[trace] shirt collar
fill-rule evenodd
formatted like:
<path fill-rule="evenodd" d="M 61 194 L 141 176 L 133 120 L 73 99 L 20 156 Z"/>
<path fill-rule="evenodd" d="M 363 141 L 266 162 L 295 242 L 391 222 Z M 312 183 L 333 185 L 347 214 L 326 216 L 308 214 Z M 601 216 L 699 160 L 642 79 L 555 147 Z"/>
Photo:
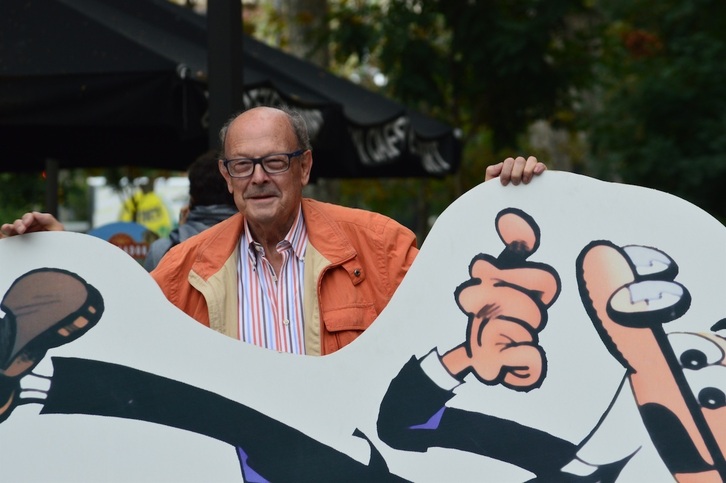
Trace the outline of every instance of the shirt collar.
<path fill-rule="evenodd" d="M 305 253 L 308 239 L 306 227 L 302 213 L 302 207 L 300 204 L 294 223 L 283 240 L 278 243 L 278 249 L 282 247 L 291 246 L 293 251 L 299 260 L 304 260 Z M 258 249 L 257 247 L 261 248 L 260 244 L 255 241 L 250 230 L 246 219 L 245 218 L 243 236 L 241 242 L 241 247 L 246 247 L 251 263 L 256 264 Z"/>

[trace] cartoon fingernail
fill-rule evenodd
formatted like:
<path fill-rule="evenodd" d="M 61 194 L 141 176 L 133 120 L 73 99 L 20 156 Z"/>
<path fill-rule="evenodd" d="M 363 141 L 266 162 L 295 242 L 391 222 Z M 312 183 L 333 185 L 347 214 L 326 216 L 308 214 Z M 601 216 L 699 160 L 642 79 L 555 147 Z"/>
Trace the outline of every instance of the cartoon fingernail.
<path fill-rule="evenodd" d="M 540 236 L 540 230 L 533 218 L 526 213 L 518 209 L 513 208 L 510 208 L 500 211 L 495 222 L 498 235 L 504 244 L 505 248 L 498 258 L 502 263 L 514 266 L 519 265 L 526 260 L 528 256 L 535 252 L 539 246 Z"/>
<path fill-rule="evenodd" d="M 623 250 L 632 263 L 637 275 L 642 279 L 648 279 L 657 278 L 663 280 L 673 280 L 678 272 L 678 268 L 673 259 L 661 251 L 650 247 L 635 245 L 623 247 Z"/>
<path fill-rule="evenodd" d="M 676 319 L 683 315 L 690 305 L 691 298 L 689 292 L 681 285 L 675 282 L 659 280 L 647 280 L 639 282 L 634 282 L 618 289 L 611 297 L 607 307 L 608 314 L 613 320 L 623 325 L 633 327 L 654 327 Z"/>

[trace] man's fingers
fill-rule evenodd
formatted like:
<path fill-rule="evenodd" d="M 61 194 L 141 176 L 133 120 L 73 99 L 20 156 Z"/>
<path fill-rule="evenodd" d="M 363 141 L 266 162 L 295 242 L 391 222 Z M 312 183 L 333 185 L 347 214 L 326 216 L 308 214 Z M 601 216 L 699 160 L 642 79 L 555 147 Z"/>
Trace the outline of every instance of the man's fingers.
<path fill-rule="evenodd" d="M 485 171 L 485 182 L 495 178 L 499 177 L 502 171 L 502 169 L 504 164 L 505 163 L 501 162 L 496 164 L 488 166 Z"/>
<path fill-rule="evenodd" d="M 27 228 L 25 224 L 22 219 L 18 219 L 11 223 L 7 223 L 2 225 L 2 232 L 4 236 L 10 236 L 19 235 L 24 234 Z"/>
<path fill-rule="evenodd" d="M 534 176 L 540 174 L 546 170 L 546 166 L 542 163 L 538 161 L 536 157 L 531 156 L 527 158 L 522 176 L 522 183 L 527 184 L 532 180 Z"/>
<path fill-rule="evenodd" d="M 485 181 L 498 177 L 503 186 L 507 186 L 510 182 L 515 185 L 522 183 L 526 184 L 530 182 L 535 175 L 542 174 L 546 169 L 546 165 L 538 161 L 536 157 L 532 156 L 526 158 L 520 156 L 516 157 L 510 157 L 499 163 L 488 167 L 485 174 Z"/>
<path fill-rule="evenodd" d="M 48 213 L 32 212 L 24 215 L 23 220 L 27 227 L 27 232 L 44 231 L 60 231 L 64 230 L 63 225 L 52 215 Z"/>
<path fill-rule="evenodd" d="M 526 165 L 526 161 L 522 156 L 515 158 L 509 164 L 509 177 L 512 184 L 518 185 L 522 182 Z M 505 167 L 507 166 L 507 162 L 505 160 Z M 508 158 L 509 161 L 513 158 Z"/>
<path fill-rule="evenodd" d="M 501 169 L 500 167 L 499 174 L 500 182 L 503 186 L 507 186 L 511 182 L 515 164 L 515 159 L 510 157 L 505 159 L 501 164 Z"/>
<path fill-rule="evenodd" d="M 2 225 L 2 231 L 3 235 L 8 236 L 21 235 L 29 231 L 29 227 L 34 223 L 34 217 L 33 213 L 25 213 L 21 218 L 17 219 L 11 223 L 7 223 Z"/>
<path fill-rule="evenodd" d="M 0 232 L 5 236 L 12 236 L 41 231 L 63 231 L 64 227 L 62 223 L 57 220 L 53 215 L 47 213 L 33 212 L 28 212 L 12 223 L 3 224 L 0 228 Z"/>

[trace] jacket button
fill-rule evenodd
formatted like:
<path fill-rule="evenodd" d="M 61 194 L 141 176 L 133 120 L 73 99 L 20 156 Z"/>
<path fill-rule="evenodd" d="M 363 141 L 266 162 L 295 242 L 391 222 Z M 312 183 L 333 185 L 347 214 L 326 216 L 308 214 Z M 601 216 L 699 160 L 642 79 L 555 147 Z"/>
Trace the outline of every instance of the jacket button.
<path fill-rule="evenodd" d="M 360 277 L 361 274 L 361 270 L 359 269 L 354 269 L 354 271 L 353 272 L 356 277 Z"/>

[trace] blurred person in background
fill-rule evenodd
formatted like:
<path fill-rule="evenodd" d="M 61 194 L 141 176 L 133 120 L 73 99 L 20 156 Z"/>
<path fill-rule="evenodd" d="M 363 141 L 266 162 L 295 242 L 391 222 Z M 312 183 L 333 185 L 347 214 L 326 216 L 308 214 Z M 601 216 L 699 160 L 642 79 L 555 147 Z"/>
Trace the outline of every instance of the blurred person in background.
<path fill-rule="evenodd" d="M 161 238 L 152 243 L 144 263 L 146 270 L 151 272 L 170 248 L 178 244 L 239 212 L 235 205 L 233 196 L 228 192 L 225 180 L 218 170 L 218 159 L 216 151 L 211 150 L 201 156 L 191 164 L 188 171 L 189 187 L 189 204 L 182 209 L 178 227 L 172 230 L 168 238 Z"/>

